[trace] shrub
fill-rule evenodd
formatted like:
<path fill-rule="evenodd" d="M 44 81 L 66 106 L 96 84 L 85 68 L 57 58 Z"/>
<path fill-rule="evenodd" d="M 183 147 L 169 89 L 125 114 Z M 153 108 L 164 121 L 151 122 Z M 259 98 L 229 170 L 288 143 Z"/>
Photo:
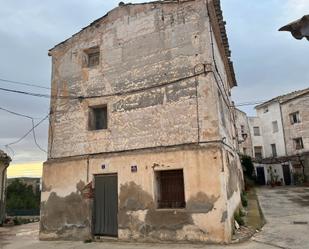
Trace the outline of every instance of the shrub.
<path fill-rule="evenodd" d="M 242 211 L 239 210 L 234 213 L 234 218 L 240 226 L 243 226 L 245 223 L 243 217 L 244 215 Z"/>
<path fill-rule="evenodd" d="M 243 207 L 247 207 L 248 206 L 248 202 L 247 193 L 246 192 L 242 192 L 241 195 L 241 199 L 242 205 Z"/>

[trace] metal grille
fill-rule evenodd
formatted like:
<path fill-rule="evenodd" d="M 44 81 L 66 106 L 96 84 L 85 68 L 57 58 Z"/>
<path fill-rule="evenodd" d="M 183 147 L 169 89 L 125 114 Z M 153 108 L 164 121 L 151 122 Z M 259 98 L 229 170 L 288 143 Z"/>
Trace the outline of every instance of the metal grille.
<path fill-rule="evenodd" d="M 161 208 L 184 208 L 185 206 L 184 183 L 183 175 L 183 171 L 181 170 L 172 170 L 168 171 L 162 171 L 158 172 L 158 180 L 160 193 L 158 201 L 158 207 Z"/>

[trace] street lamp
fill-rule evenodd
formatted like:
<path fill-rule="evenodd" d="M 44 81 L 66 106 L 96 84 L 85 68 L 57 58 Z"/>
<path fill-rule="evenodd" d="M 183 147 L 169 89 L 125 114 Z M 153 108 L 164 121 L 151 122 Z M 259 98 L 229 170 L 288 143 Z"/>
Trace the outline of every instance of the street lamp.
<path fill-rule="evenodd" d="M 294 38 L 295 38 L 299 40 L 303 39 L 305 37 L 309 42 L 309 15 L 306 15 L 302 17 L 302 18 L 288 24 L 280 28 L 279 31 L 290 31 Z"/>

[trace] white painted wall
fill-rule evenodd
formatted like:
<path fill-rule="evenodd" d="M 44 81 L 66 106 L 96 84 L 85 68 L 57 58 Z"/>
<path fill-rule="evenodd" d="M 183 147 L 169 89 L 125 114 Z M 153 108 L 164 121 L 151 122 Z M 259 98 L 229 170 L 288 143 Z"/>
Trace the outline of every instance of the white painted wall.
<path fill-rule="evenodd" d="M 257 109 L 257 116 L 260 120 L 261 134 L 263 138 L 264 157 L 267 158 L 273 157 L 272 149 L 270 144 L 276 144 L 277 155 L 278 157 L 286 155 L 283 128 L 281 116 L 280 106 L 278 102 L 273 102 L 269 104 Z M 273 131 L 273 121 L 277 121 L 278 125 L 278 131 L 276 132 Z M 265 109 L 269 109 L 266 113 Z"/>
<path fill-rule="evenodd" d="M 255 172 L 257 175 L 257 167 L 262 167 L 264 168 L 265 176 L 265 180 L 266 184 L 270 184 L 271 180 L 271 171 L 270 167 L 273 170 L 275 175 L 278 175 L 278 179 L 280 182 L 281 180 L 284 186 L 285 184 L 284 178 L 282 165 L 285 164 L 289 164 L 291 173 L 291 177 L 292 176 L 293 172 L 291 164 L 288 161 L 287 163 L 277 164 L 266 164 L 268 165 L 262 164 L 254 163 Z"/>
<path fill-rule="evenodd" d="M 262 146 L 262 153 L 264 158 L 265 152 L 264 147 L 263 136 L 263 132 L 261 128 L 261 120 L 257 117 L 249 117 L 248 119 L 249 121 L 250 131 L 252 142 L 253 154 L 253 158 L 255 154 L 254 147 L 258 146 Z M 260 127 L 260 136 L 255 136 L 254 134 L 253 127 Z"/>

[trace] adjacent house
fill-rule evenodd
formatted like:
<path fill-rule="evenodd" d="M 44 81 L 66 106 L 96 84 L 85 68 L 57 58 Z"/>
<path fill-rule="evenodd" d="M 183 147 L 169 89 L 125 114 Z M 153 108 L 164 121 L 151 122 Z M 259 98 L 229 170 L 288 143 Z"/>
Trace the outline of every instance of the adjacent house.
<path fill-rule="evenodd" d="M 40 239 L 74 239 L 81 240 L 94 237 L 114 236 L 120 240 L 153 241 L 189 241 L 230 242 L 234 223 L 234 212 L 239 208 L 243 177 L 238 154 L 233 106 L 231 99 L 231 88 L 237 86 L 219 0 L 179 0 L 132 4 L 122 4 L 49 51 L 52 61 L 52 89 L 48 158 L 44 165 L 43 173 L 40 235 Z"/>
<path fill-rule="evenodd" d="M 279 96 L 261 104 L 256 106 L 257 116 L 248 118 L 252 140 L 253 154 L 255 161 L 257 181 L 262 185 L 275 181 L 282 184 L 288 185 L 301 181 L 305 179 L 297 179 L 309 175 L 309 161 L 308 157 L 309 151 L 309 114 L 308 110 L 309 104 L 309 88 Z"/>
<path fill-rule="evenodd" d="M 249 123 L 249 120 L 246 113 L 236 108 L 235 109 L 235 121 L 237 133 L 237 137 L 239 149 L 240 154 L 248 156 L 253 157 L 252 136 L 251 137 L 252 132 L 250 130 L 251 127 Z"/>
<path fill-rule="evenodd" d="M 11 161 L 11 158 L 5 153 L 1 150 L 0 151 L 0 225 L 4 222 L 5 214 L 5 209 L 6 191 L 6 186 L 7 182 L 6 175 L 7 169 Z"/>

